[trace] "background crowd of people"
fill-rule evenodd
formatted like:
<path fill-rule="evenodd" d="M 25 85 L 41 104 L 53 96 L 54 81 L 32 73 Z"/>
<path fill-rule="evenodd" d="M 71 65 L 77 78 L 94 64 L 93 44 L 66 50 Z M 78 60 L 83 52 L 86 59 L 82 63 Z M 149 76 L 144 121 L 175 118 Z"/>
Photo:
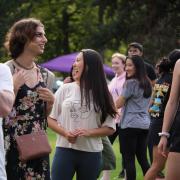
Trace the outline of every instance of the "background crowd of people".
<path fill-rule="evenodd" d="M 100 175 L 100 171 L 103 169 L 102 180 L 110 180 L 110 168 L 102 168 L 103 160 L 103 141 L 102 137 L 108 137 L 110 142 L 108 146 L 112 146 L 116 138 L 118 137 L 120 156 L 122 156 L 122 162 L 117 162 L 122 164 L 122 172 L 119 168 L 119 178 L 123 177 L 127 180 L 136 180 L 136 174 L 135 159 L 137 159 L 141 167 L 145 180 L 155 180 L 158 175 L 164 168 L 167 159 L 167 167 L 165 173 L 166 180 L 180 180 L 180 173 L 178 169 L 180 161 L 180 114 L 179 110 L 180 86 L 180 75 L 179 71 L 180 65 L 180 49 L 176 49 L 170 52 L 166 57 L 160 58 L 156 65 L 156 70 L 144 60 L 143 51 L 143 47 L 140 43 L 134 42 L 129 44 L 126 55 L 118 53 L 112 54 L 112 68 L 115 73 L 115 76 L 108 85 L 103 68 L 103 59 L 99 52 L 92 49 L 82 49 L 77 56 L 72 67 L 70 77 L 66 78 L 63 85 L 58 89 L 54 95 L 52 91 L 52 86 L 54 79 L 54 74 L 48 70 L 37 65 L 37 57 L 43 53 L 47 40 L 45 34 L 44 26 L 41 21 L 33 18 L 23 19 L 13 24 L 6 36 L 5 46 L 9 53 L 12 59 L 8 61 L 4 64 L 0 64 L 0 179 L 5 180 L 28 180 L 32 179 L 51 180 L 72 180 L 75 174 L 78 180 L 96 180 Z M 16 140 L 16 136 L 19 136 L 42 130 L 47 131 L 47 125 L 57 134 L 57 138 L 55 154 L 53 159 L 51 173 L 50 172 L 49 155 L 47 155 L 24 162 L 20 161 Z M 147 146 L 148 146 L 151 162 L 148 161 Z"/>

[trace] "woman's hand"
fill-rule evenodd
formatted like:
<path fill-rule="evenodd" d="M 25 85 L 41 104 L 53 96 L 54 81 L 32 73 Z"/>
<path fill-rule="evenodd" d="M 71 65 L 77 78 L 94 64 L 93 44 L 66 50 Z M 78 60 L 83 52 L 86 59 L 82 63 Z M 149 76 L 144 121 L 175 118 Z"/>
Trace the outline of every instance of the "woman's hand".
<path fill-rule="evenodd" d="M 47 103 L 46 112 L 47 116 L 49 115 L 52 109 L 54 102 L 55 98 L 53 93 L 47 88 L 46 88 L 41 87 L 37 89 L 37 93 L 39 94 L 39 99 L 40 99 Z"/>
<path fill-rule="evenodd" d="M 76 132 L 68 131 L 65 132 L 65 137 L 69 142 L 70 143 L 74 144 L 76 142 L 78 135 Z"/>
<path fill-rule="evenodd" d="M 54 95 L 48 88 L 46 88 L 41 87 L 37 89 L 37 93 L 39 94 L 39 98 L 44 101 L 47 102 L 47 105 L 52 106 L 54 102 L 54 98 L 55 100 Z"/>
<path fill-rule="evenodd" d="M 99 137 L 112 135 L 115 131 L 113 128 L 108 127 L 104 126 L 106 127 L 102 127 L 90 129 L 77 129 L 74 131 L 72 132 L 79 137 L 83 136 L 88 137 Z"/>
<path fill-rule="evenodd" d="M 73 82 L 72 81 L 72 78 L 70 77 L 66 77 L 63 82 L 64 84 L 69 83 Z"/>
<path fill-rule="evenodd" d="M 77 135 L 79 137 L 83 136 L 88 137 L 90 137 L 92 133 L 93 130 L 89 129 L 78 129 L 74 131 L 73 130 L 73 134 Z"/>
<path fill-rule="evenodd" d="M 57 123 L 57 120 L 50 117 L 48 117 L 48 127 L 50 128 L 55 132 L 61 136 L 65 137 L 68 141 L 70 143 L 74 144 L 76 141 L 78 136 L 77 133 L 70 131 L 67 130 L 62 127 L 61 124 Z"/>
<path fill-rule="evenodd" d="M 158 145 L 158 152 L 161 154 L 163 154 L 161 155 L 167 158 L 168 154 L 167 144 L 168 140 L 167 142 L 167 137 L 163 136 L 162 136 Z"/>
<path fill-rule="evenodd" d="M 24 70 L 15 70 L 15 74 L 14 72 L 13 77 L 14 88 L 15 94 L 16 94 L 20 87 L 24 84 L 25 84 L 25 74 Z"/>
<path fill-rule="evenodd" d="M 118 96 L 120 97 L 116 100 L 115 104 L 117 109 L 122 108 L 124 105 L 126 101 L 124 97 L 122 96 Z"/>

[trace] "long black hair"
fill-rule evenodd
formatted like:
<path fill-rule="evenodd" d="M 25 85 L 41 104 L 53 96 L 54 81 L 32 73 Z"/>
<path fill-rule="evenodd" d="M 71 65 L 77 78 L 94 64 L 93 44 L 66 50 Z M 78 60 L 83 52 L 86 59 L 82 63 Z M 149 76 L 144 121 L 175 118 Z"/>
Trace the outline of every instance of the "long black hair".
<path fill-rule="evenodd" d="M 150 97 L 152 93 L 152 88 L 151 83 L 148 77 L 147 78 L 147 74 L 145 66 L 143 59 L 140 56 L 134 55 L 132 57 L 128 57 L 126 58 L 132 60 L 133 65 L 134 63 L 135 69 L 135 74 L 131 77 L 127 77 L 127 79 L 134 78 L 138 80 L 139 81 L 140 89 L 141 87 L 144 91 L 143 96 L 146 98 Z"/>
<path fill-rule="evenodd" d="M 82 105 L 84 99 L 86 104 L 90 109 L 90 104 L 91 100 L 93 101 L 93 105 L 96 112 L 101 112 L 102 114 L 101 122 L 103 123 L 108 115 L 112 116 L 110 117 L 115 117 L 116 113 L 115 106 L 111 95 L 108 89 L 104 71 L 103 68 L 103 62 L 102 58 L 100 54 L 94 50 L 90 49 L 84 49 L 80 51 L 83 53 L 84 67 L 81 77 L 80 81 L 81 97 L 81 103 Z"/>

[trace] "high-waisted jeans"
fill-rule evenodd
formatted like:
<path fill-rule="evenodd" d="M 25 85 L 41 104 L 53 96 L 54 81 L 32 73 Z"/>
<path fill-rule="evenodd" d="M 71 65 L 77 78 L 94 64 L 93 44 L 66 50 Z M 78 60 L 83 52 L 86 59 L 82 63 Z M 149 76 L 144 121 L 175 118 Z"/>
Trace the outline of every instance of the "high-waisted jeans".
<path fill-rule="evenodd" d="M 68 148 L 66 148 L 56 147 L 56 150 L 52 165 L 52 180 L 72 180 L 75 173 L 76 173 L 76 179 L 79 180 L 96 180 L 99 174 L 100 167 L 101 163 L 101 152 L 88 152 L 76 150 Z"/>

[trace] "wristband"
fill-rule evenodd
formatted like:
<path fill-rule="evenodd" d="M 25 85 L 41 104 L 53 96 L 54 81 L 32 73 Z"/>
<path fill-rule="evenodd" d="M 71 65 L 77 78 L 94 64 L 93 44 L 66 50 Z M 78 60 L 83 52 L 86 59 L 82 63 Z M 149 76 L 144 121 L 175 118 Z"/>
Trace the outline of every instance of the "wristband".
<path fill-rule="evenodd" d="M 164 136 L 168 138 L 170 137 L 170 134 L 167 132 L 159 132 L 158 135 L 160 136 Z"/>

